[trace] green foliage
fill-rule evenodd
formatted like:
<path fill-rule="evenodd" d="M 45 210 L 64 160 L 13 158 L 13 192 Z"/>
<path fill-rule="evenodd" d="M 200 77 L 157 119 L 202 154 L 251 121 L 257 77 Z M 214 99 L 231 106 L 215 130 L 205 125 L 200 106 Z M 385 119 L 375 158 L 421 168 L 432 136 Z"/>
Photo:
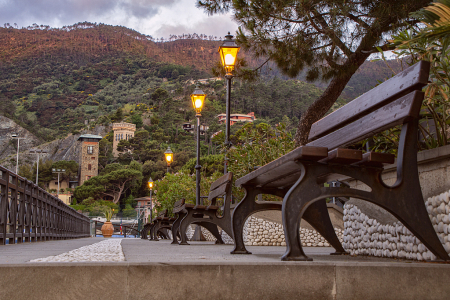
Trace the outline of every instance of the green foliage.
<path fill-rule="evenodd" d="M 166 210 L 171 214 L 175 202 L 183 198 L 185 199 L 186 203 L 195 204 L 196 176 L 181 172 L 173 174 L 167 174 L 163 179 L 156 181 L 154 190 L 157 200 L 157 206 L 154 208 L 158 211 Z M 208 195 L 211 183 L 213 182 L 223 175 L 223 174 L 217 172 L 210 176 L 202 176 L 201 181 L 201 195 Z M 204 200 L 204 204 L 208 204 L 206 200 Z"/>
<path fill-rule="evenodd" d="M 421 112 L 421 119 L 419 123 L 420 137 L 419 150 L 425 150 L 449 144 L 450 104 L 449 98 L 450 92 L 450 68 L 449 64 L 450 58 L 450 22 L 447 17 L 450 12 L 450 1 L 439 1 L 440 4 L 435 4 L 412 14 L 411 15 L 428 24 L 430 26 L 419 28 L 413 27 L 398 34 L 393 36 L 392 43 L 398 47 L 394 53 L 398 58 L 405 57 L 409 58 L 406 62 L 410 65 L 417 63 L 420 60 L 427 60 L 431 62 L 430 77 L 431 82 L 424 88 L 425 92 L 425 96 Z M 400 132 L 400 128 L 396 127 L 375 136 L 373 149 L 387 152 L 396 153 L 397 149 Z M 442 15 L 443 19 L 439 19 Z"/>
<path fill-rule="evenodd" d="M 200 157 L 200 164 L 202 167 L 201 172 L 207 176 L 211 176 L 213 174 L 217 172 L 219 173 L 223 173 L 224 167 L 224 154 L 218 154 L 216 155 L 209 155 Z M 192 158 L 182 167 L 180 171 L 187 174 L 194 174 L 195 172 L 196 158 Z"/>
<path fill-rule="evenodd" d="M 90 216 L 102 216 L 107 211 L 111 211 L 112 214 L 113 210 L 116 212 L 118 211 L 119 207 L 118 205 L 110 201 L 100 200 L 94 200 L 94 198 L 90 197 L 86 199 L 80 204 L 75 204 L 69 205 L 76 210 L 80 210 L 83 212 L 88 212 Z"/>
<path fill-rule="evenodd" d="M 112 218 L 113 212 L 111 208 L 106 208 L 104 211 L 104 215 L 106 219 L 107 222 L 110 222 L 111 218 Z"/>
<path fill-rule="evenodd" d="M 141 128 L 143 126 L 143 122 L 142 117 L 138 114 L 134 114 L 131 118 L 131 123 L 135 124 L 136 126 L 136 128 Z"/>
<path fill-rule="evenodd" d="M 118 203 L 122 195 L 129 189 L 135 189 L 141 186 L 142 177 L 142 167 L 137 161 L 132 161 L 127 167 L 116 163 L 107 165 L 98 176 L 95 176 L 84 182 L 84 184 L 76 188 L 74 193 L 74 197 L 79 202 L 90 197 L 97 198 L 108 197 L 112 198 L 113 203 Z"/>
<path fill-rule="evenodd" d="M 256 167 L 260 167 L 286 154 L 294 149 L 294 142 L 291 134 L 286 131 L 285 124 L 279 124 L 278 126 L 272 127 L 264 123 L 257 125 L 250 123 L 244 126 L 241 130 L 236 133 L 235 138 L 235 147 L 228 152 L 229 160 L 229 169 L 233 174 L 235 179 L 239 178 L 255 170 Z M 241 200 L 243 196 L 243 191 L 233 186 L 233 195 Z M 268 200 L 279 200 L 277 197 L 264 195 L 264 198 Z"/>

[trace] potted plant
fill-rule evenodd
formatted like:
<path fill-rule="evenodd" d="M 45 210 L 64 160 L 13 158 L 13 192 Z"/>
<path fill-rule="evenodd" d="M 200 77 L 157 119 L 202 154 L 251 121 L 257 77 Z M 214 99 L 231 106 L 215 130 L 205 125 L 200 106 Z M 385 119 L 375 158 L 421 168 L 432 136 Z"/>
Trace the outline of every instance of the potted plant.
<path fill-rule="evenodd" d="M 102 234 L 105 238 L 111 238 L 114 231 L 114 228 L 111 222 L 110 221 L 112 217 L 113 213 L 113 211 L 109 207 L 105 209 L 104 214 L 106 221 L 102 226 L 101 228 Z"/>

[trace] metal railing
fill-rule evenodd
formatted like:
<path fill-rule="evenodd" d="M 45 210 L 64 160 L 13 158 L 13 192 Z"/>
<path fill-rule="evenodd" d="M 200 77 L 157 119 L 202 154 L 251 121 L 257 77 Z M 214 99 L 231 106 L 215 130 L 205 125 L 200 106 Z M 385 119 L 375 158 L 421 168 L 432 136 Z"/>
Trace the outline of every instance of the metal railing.
<path fill-rule="evenodd" d="M 26 179 L 1 166 L 0 167 L 0 245 L 28 242 L 34 242 L 52 240 L 88 237 L 90 236 L 90 229 L 89 218 L 77 212 L 57 198 Z"/>

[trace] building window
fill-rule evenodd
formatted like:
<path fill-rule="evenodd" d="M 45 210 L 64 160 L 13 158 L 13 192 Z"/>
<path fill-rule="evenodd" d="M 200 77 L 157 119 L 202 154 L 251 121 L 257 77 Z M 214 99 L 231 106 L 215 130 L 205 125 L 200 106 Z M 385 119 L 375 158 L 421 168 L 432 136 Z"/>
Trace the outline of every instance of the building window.
<path fill-rule="evenodd" d="M 55 185 L 59 184 L 57 183 L 59 182 L 55 182 Z"/>
<path fill-rule="evenodd" d="M 91 177 L 92 176 L 86 176 L 86 180 L 89 180 Z"/>
<path fill-rule="evenodd" d="M 94 152 L 94 146 L 87 146 L 87 153 L 89 154 L 93 154 Z"/>
<path fill-rule="evenodd" d="M 91 160 L 95 160 L 95 157 L 91 157 Z"/>
<path fill-rule="evenodd" d="M 88 170 L 91 170 L 92 167 L 91 164 L 88 164 Z"/>

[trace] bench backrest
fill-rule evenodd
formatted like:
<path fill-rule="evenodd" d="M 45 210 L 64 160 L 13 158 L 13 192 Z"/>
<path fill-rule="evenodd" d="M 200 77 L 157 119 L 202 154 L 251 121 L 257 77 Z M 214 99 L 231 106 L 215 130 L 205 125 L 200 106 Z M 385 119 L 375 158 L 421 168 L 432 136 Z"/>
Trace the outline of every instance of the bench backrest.
<path fill-rule="evenodd" d="M 224 175 L 217 180 L 211 184 L 209 196 L 208 194 L 208 200 L 211 201 L 211 205 L 216 205 L 216 198 L 225 195 L 224 200 L 224 209 L 228 209 L 230 205 L 231 199 L 231 194 L 233 173 L 229 172 L 228 173 Z"/>
<path fill-rule="evenodd" d="M 178 208 L 184 205 L 185 203 L 185 199 L 183 198 L 179 200 L 174 203 L 174 208 Z"/>
<path fill-rule="evenodd" d="M 167 217 L 167 213 L 168 213 L 167 209 L 164 210 L 158 213 L 158 217 Z"/>
<path fill-rule="evenodd" d="M 417 120 L 424 95 L 421 90 L 428 82 L 430 63 L 426 61 L 421 61 L 359 97 L 313 124 L 309 136 L 310 143 L 306 144 L 309 146 L 315 146 L 326 147 L 330 150 L 348 145 L 362 140 L 384 130 L 400 124 L 404 124 L 413 119 Z"/>

